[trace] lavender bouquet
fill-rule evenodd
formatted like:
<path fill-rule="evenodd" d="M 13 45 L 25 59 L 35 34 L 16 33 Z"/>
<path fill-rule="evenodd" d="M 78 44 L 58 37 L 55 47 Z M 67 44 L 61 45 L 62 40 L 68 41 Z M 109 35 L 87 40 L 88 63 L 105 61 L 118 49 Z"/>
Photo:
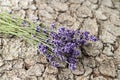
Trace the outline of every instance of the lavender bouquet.
<path fill-rule="evenodd" d="M 71 30 L 64 27 L 57 28 L 54 23 L 51 24 L 51 28 L 49 28 L 45 27 L 45 25 L 41 23 L 37 20 L 33 21 L 30 21 L 26 19 L 22 19 L 19 17 L 12 14 L 4 13 L 0 13 L 0 33 L 4 34 L 13 35 L 17 36 L 17 37 L 21 38 L 25 41 L 31 44 L 31 46 L 33 46 L 37 47 L 40 52 L 45 56 L 46 56 L 46 58 L 53 66 L 58 67 L 60 63 L 64 62 L 68 64 L 69 69 L 74 70 L 76 69 L 77 61 L 80 55 L 81 53 L 82 55 L 81 49 L 82 49 L 81 47 L 85 45 L 87 41 L 87 43 L 91 41 L 95 42 L 97 39 L 95 35 L 89 35 L 91 34 L 87 31 L 75 30 Z"/>

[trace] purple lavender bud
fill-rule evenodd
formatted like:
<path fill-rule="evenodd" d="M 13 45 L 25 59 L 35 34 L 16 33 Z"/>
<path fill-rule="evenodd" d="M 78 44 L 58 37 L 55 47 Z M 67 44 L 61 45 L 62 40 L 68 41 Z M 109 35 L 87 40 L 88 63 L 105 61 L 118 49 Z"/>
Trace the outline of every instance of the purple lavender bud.
<path fill-rule="evenodd" d="M 83 45 L 86 43 L 86 40 L 82 39 L 84 40 L 80 40 L 80 44 Z"/>
<path fill-rule="evenodd" d="M 55 23 L 54 21 L 51 25 L 52 29 L 56 28 L 55 27 Z"/>
<path fill-rule="evenodd" d="M 71 63 L 75 64 L 77 61 L 74 57 L 69 57 L 68 60 L 69 63 Z"/>
<path fill-rule="evenodd" d="M 43 32 L 46 33 L 46 28 L 44 28 Z"/>
<path fill-rule="evenodd" d="M 44 27 L 43 31 L 46 35 L 47 33 L 47 29 L 45 28 Z"/>
<path fill-rule="evenodd" d="M 50 62 L 54 61 L 53 60 L 53 57 L 51 55 L 47 54 L 46 57 L 49 61 Z"/>
<path fill-rule="evenodd" d="M 97 41 L 98 40 L 95 35 L 91 35 L 90 38 L 91 41 Z"/>
<path fill-rule="evenodd" d="M 79 56 L 81 52 L 77 50 L 76 49 L 73 53 L 73 57 Z"/>
<path fill-rule="evenodd" d="M 65 45 L 64 50 L 65 53 L 69 53 L 70 52 L 70 48 L 66 46 Z"/>
<path fill-rule="evenodd" d="M 71 33 L 71 37 L 73 38 L 75 34 L 75 30 L 72 30 Z"/>
<path fill-rule="evenodd" d="M 85 30 L 84 35 L 87 35 L 91 33 L 87 31 L 86 31 Z"/>
<path fill-rule="evenodd" d="M 44 54 L 48 53 L 47 52 L 47 46 L 43 45 L 44 44 L 39 44 L 38 48 L 39 50 L 40 51 Z"/>
<path fill-rule="evenodd" d="M 62 46 L 62 41 L 58 40 L 55 40 L 55 44 L 57 47 Z"/>
<path fill-rule="evenodd" d="M 62 53 L 58 48 L 54 48 L 53 50 L 54 54 L 58 56 L 59 55 Z"/>
<path fill-rule="evenodd" d="M 50 40 L 51 39 L 46 39 L 47 44 Z"/>
<path fill-rule="evenodd" d="M 76 33 L 79 34 L 80 34 L 81 31 L 80 30 L 76 30 Z"/>
<path fill-rule="evenodd" d="M 62 54 L 61 48 L 60 50 L 56 48 L 54 48 L 53 51 L 58 58 L 62 61 L 66 61 L 67 60 Z"/>
<path fill-rule="evenodd" d="M 40 26 L 36 26 L 36 30 L 35 28 L 36 32 L 38 32 L 40 31 Z"/>
<path fill-rule="evenodd" d="M 59 64 L 53 59 L 55 58 L 50 55 L 48 54 L 47 53 L 46 57 L 49 61 L 54 67 L 58 67 Z"/>
<path fill-rule="evenodd" d="M 83 33 L 84 39 L 88 40 L 88 39 L 90 32 L 86 31 L 84 32 Z"/>
<path fill-rule="evenodd" d="M 69 63 L 69 69 L 71 70 L 75 70 L 76 69 L 76 65 L 72 63 Z"/>
<path fill-rule="evenodd" d="M 70 32 L 70 30 L 68 29 L 66 29 L 66 34 L 69 34 Z"/>
<path fill-rule="evenodd" d="M 58 40 L 59 40 L 59 35 L 57 33 L 53 32 L 51 32 L 50 35 L 53 39 Z"/>
<path fill-rule="evenodd" d="M 64 29 L 66 28 L 63 27 L 59 28 L 58 34 L 59 33 L 64 32 L 66 30 Z"/>
<path fill-rule="evenodd" d="M 54 67 L 58 67 L 59 65 L 56 61 L 52 61 L 51 63 Z"/>

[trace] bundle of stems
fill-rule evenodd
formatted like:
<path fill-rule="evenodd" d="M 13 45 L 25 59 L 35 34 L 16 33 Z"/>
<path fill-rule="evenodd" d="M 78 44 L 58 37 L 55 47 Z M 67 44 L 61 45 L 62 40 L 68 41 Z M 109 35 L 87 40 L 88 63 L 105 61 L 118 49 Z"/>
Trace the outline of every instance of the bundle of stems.
<path fill-rule="evenodd" d="M 29 20 L 25 19 L 23 19 L 20 17 L 14 14 L 10 14 L 5 12 L 1 13 L 0 14 L 0 33 L 10 35 L 14 35 L 20 38 L 21 38 L 32 45 L 33 46 L 37 46 L 40 42 L 40 40 L 43 44 L 47 45 L 45 42 L 45 41 L 47 38 L 47 36 L 43 31 L 45 27 L 45 25 L 39 22 L 33 22 Z M 36 27 L 39 26 L 40 26 L 39 31 L 40 32 L 36 32 Z"/>

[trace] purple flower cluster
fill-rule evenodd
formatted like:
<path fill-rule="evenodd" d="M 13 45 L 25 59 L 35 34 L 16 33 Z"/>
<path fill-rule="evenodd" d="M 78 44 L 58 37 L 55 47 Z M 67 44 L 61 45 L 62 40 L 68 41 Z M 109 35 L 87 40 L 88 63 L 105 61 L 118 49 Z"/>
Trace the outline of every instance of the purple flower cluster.
<path fill-rule="evenodd" d="M 56 67 L 60 66 L 59 65 L 59 64 L 56 60 L 56 58 L 61 61 L 66 62 L 71 70 L 75 70 L 76 69 L 77 59 L 80 56 L 81 52 L 81 46 L 82 46 L 88 41 L 97 41 L 97 39 L 94 35 L 90 35 L 90 33 L 86 31 L 84 32 L 83 32 L 79 30 L 70 30 L 63 27 L 61 28 L 59 28 L 57 32 L 54 32 L 52 30 L 49 34 L 49 39 L 47 39 L 47 45 L 48 43 L 51 47 L 52 45 L 52 48 L 49 47 L 44 44 L 40 44 L 39 46 L 39 50 L 44 54 L 51 64 L 55 66 Z M 52 27 L 54 26 L 53 24 Z"/>
<path fill-rule="evenodd" d="M 54 55 L 51 55 L 51 54 L 47 46 L 46 46 L 41 43 L 40 45 L 39 43 L 38 49 L 45 55 L 47 59 L 53 66 L 58 67 L 58 64 L 55 60 Z"/>

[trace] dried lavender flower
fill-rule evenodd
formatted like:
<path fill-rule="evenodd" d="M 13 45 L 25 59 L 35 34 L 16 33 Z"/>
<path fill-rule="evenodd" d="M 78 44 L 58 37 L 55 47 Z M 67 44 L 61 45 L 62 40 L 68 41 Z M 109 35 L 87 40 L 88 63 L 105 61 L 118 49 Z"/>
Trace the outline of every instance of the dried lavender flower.
<path fill-rule="evenodd" d="M 64 27 L 62 27 L 55 31 L 55 23 L 56 22 L 52 23 L 51 28 L 52 26 L 53 30 L 51 30 L 46 27 L 42 24 L 38 24 L 33 22 L 27 21 L 29 20 L 24 20 L 20 18 L 13 18 L 10 16 L 14 14 L 6 14 L 6 16 L 4 16 L 5 14 L 0 13 L 0 22 L 1 26 L 0 29 L 0 33 L 9 34 L 11 34 L 19 37 L 22 38 L 29 43 L 36 46 L 36 44 L 38 49 L 44 56 L 45 54 L 46 58 L 53 66 L 58 67 L 59 67 L 60 62 L 66 62 L 68 64 L 68 68 L 72 70 L 75 70 L 77 65 L 79 56 L 82 54 L 81 47 L 85 45 L 87 42 L 91 41 L 96 42 L 98 40 L 96 36 L 94 35 L 90 35 L 90 32 L 86 31 L 76 30 L 71 30 Z M 25 28 L 21 27 L 23 26 L 27 26 Z M 35 37 L 32 36 L 30 35 L 34 35 Z M 22 22 L 22 26 L 21 25 Z M 31 27 L 28 27 L 29 26 Z"/>
<path fill-rule="evenodd" d="M 91 33 L 87 31 L 85 31 L 83 32 L 79 30 L 73 30 L 67 29 L 64 27 L 62 27 L 58 29 L 58 32 L 51 31 L 49 34 L 49 43 L 51 44 L 53 48 L 52 49 L 48 49 L 52 52 L 52 55 L 50 55 L 55 57 L 53 57 L 55 61 L 56 58 L 58 58 L 58 60 L 63 61 L 67 63 L 68 63 L 69 67 L 71 70 L 75 70 L 77 62 L 78 62 L 77 59 L 78 55 L 79 57 L 81 53 L 81 51 L 80 47 L 84 45 L 87 41 L 95 41 L 98 39 L 94 36 L 89 34 Z M 43 50 L 42 52 L 44 53 Z"/>

